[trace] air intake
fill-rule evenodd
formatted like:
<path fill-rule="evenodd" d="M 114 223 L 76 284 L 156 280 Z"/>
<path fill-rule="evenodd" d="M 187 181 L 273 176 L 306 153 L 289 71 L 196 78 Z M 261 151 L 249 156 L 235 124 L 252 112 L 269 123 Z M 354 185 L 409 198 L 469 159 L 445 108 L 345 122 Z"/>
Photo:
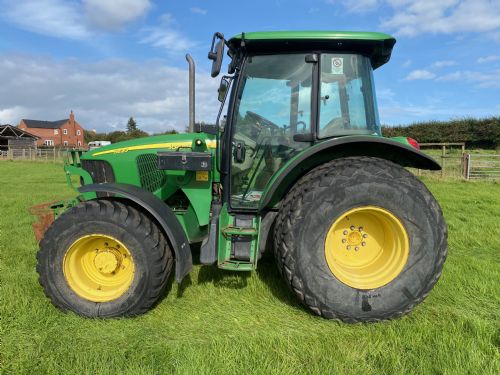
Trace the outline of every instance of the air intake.
<path fill-rule="evenodd" d="M 153 192 L 159 189 L 163 186 L 166 181 L 166 177 L 163 171 L 158 170 L 158 156 L 154 154 L 144 154 L 137 157 L 137 163 L 139 174 L 140 182 L 142 187 L 148 191 Z"/>

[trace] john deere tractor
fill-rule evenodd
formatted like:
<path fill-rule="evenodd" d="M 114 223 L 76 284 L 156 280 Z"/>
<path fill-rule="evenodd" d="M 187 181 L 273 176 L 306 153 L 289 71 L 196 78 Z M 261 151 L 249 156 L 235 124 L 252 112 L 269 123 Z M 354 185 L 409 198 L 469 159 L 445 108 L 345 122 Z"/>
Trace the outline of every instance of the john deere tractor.
<path fill-rule="evenodd" d="M 441 166 L 420 151 L 417 142 L 410 138 L 382 138 L 372 72 L 389 61 L 396 39 L 383 33 L 320 31 L 246 32 L 226 40 L 221 33 L 214 33 L 208 58 L 212 61 L 211 77 L 219 76 L 225 50 L 229 59 L 227 74 L 222 77 L 217 95 L 221 106 L 215 126 L 194 126 L 194 64 L 190 56 L 190 121 L 189 132 L 130 140 L 88 151 L 70 151 L 64 167 L 69 184 L 77 184 L 78 198 L 53 205 L 55 219 L 41 238 L 37 269 L 46 294 L 57 307 L 90 317 L 134 316 L 150 309 L 164 291 L 172 269 L 179 284 L 189 273 L 193 264 L 191 247 L 199 243 L 200 264 L 215 266 L 223 270 L 254 272 L 264 251 L 274 252 L 278 269 L 284 281 L 302 303 L 318 316 L 350 322 L 376 321 L 394 318 L 409 312 L 425 298 L 439 278 L 447 252 L 447 229 L 440 207 L 426 187 L 404 167 L 438 170 Z"/>

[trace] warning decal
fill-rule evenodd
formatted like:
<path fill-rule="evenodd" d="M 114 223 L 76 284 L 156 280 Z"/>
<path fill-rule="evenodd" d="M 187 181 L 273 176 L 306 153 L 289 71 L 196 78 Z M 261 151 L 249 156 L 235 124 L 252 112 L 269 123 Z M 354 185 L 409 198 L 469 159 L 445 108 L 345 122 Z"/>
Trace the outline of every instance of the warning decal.
<path fill-rule="evenodd" d="M 343 58 L 341 57 L 333 57 L 332 60 L 332 68 L 331 73 L 334 74 L 343 74 Z"/>

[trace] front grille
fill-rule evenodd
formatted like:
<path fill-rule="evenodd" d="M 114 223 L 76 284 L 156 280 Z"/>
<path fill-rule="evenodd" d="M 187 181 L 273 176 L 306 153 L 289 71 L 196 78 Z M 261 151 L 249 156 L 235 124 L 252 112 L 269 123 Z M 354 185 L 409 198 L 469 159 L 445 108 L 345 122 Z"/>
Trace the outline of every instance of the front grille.
<path fill-rule="evenodd" d="M 166 177 L 163 171 L 158 169 L 158 156 L 155 154 L 144 154 L 137 157 L 137 163 L 139 174 L 140 182 L 142 187 L 148 191 L 153 192 L 157 190 L 163 186 L 166 181 Z"/>
<path fill-rule="evenodd" d="M 82 168 L 90 174 L 94 183 L 115 183 L 115 178 L 113 170 L 111 166 L 107 161 L 97 160 L 86 160 L 82 159 L 81 162 Z"/>

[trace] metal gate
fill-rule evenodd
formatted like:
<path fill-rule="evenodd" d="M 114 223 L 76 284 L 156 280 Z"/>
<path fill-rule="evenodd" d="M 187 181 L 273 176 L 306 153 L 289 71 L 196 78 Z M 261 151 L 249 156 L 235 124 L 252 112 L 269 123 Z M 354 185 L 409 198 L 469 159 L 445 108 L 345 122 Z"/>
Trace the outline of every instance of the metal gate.
<path fill-rule="evenodd" d="M 464 154 L 464 177 L 469 180 L 472 179 L 489 179 L 500 180 L 500 155 L 496 154 Z"/>

